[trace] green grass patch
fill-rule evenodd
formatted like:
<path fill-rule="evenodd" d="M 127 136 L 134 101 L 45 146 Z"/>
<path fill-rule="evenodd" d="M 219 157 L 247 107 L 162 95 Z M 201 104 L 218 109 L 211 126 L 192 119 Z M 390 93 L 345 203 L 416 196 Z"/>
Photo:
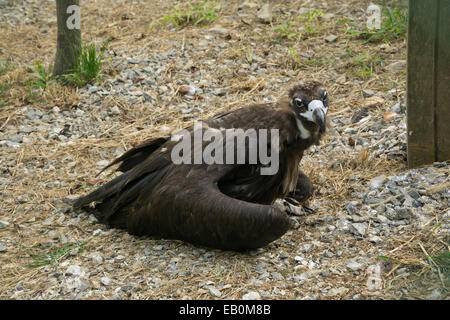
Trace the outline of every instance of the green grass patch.
<path fill-rule="evenodd" d="M 300 17 L 300 21 L 306 22 L 304 25 L 305 30 L 304 35 L 308 37 L 316 34 L 320 32 L 320 23 L 319 23 L 324 14 L 321 10 L 313 9 L 312 10 L 305 14 Z"/>
<path fill-rule="evenodd" d="M 45 90 L 47 86 L 51 79 L 51 66 L 47 69 L 41 65 L 39 61 L 35 61 L 36 66 L 34 67 L 34 71 L 33 75 L 35 79 L 32 83 L 33 86 L 41 88 Z"/>
<path fill-rule="evenodd" d="M 84 86 L 89 83 L 92 83 L 99 78 L 100 72 L 102 67 L 102 63 L 104 59 L 104 53 L 108 44 L 105 42 L 101 48 L 97 48 L 94 44 L 82 45 L 81 51 L 76 62 L 74 67 L 73 72 L 66 75 L 62 75 L 61 77 L 67 84 L 77 86 L 75 87 L 80 87 Z"/>
<path fill-rule="evenodd" d="M 9 57 L 4 61 L 0 61 L 0 76 L 2 76 L 12 69 L 12 65 L 11 58 Z"/>
<path fill-rule="evenodd" d="M 278 42 L 282 40 L 286 40 L 290 41 L 292 40 L 297 41 L 301 40 L 302 34 L 302 33 L 299 29 L 298 23 L 295 23 L 297 22 L 292 20 L 288 20 L 283 23 L 283 24 L 278 26 L 274 29 L 272 33 L 271 38 L 273 41 Z"/>
<path fill-rule="evenodd" d="M 286 67 L 291 68 L 289 69 L 295 70 L 299 69 L 303 64 L 297 52 L 291 47 L 289 47 L 289 51 L 287 56 L 285 62 Z"/>
<path fill-rule="evenodd" d="M 381 66 L 387 63 L 375 52 L 369 51 L 371 52 L 354 52 L 351 48 L 347 48 L 346 51 L 348 55 L 352 58 L 350 62 L 350 66 L 347 70 L 346 75 L 352 74 L 361 77 L 365 77 L 369 76 L 378 71 Z"/>
<path fill-rule="evenodd" d="M 354 37 L 365 39 L 364 44 L 371 42 L 382 42 L 380 41 L 389 42 L 401 38 L 405 38 L 407 33 L 408 10 L 407 7 L 401 6 L 396 7 L 385 7 L 382 11 L 382 17 L 381 28 L 377 30 L 370 30 L 366 28 L 359 30 L 355 25 L 346 30 L 347 33 Z"/>
<path fill-rule="evenodd" d="M 319 67 L 323 65 L 324 64 L 322 60 L 310 57 L 304 56 L 299 55 L 297 51 L 293 48 L 289 47 L 288 53 L 286 57 L 283 62 L 284 67 L 286 67 L 293 70 L 302 69 L 306 69 L 309 67 Z"/>
<path fill-rule="evenodd" d="M 446 251 L 432 257 L 436 264 L 441 268 L 442 268 L 443 272 L 447 274 L 448 275 L 450 271 L 450 251 Z"/>
<path fill-rule="evenodd" d="M 11 58 L 9 57 L 4 61 L 0 61 L 0 77 L 4 75 L 11 70 L 12 70 L 12 65 Z M 12 85 L 12 83 L 7 82 L 5 83 L 0 83 L 0 108 L 1 108 L 7 104 L 4 100 L 4 92 L 9 89 Z"/>
<path fill-rule="evenodd" d="M 171 23 L 178 28 L 181 29 L 191 25 L 193 26 L 198 25 L 203 25 L 211 23 L 219 18 L 220 14 L 219 10 L 220 6 L 218 2 L 205 1 L 199 4 L 190 4 L 185 6 L 172 9 L 168 14 L 152 22 L 149 28 L 150 32 L 157 24 L 161 28 L 165 26 L 169 23 Z"/>
<path fill-rule="evenodd" d="M 4 94 L 11 86 L 12 88 L 12 83 L 7 83 L 5 84 L 0 84 L 0 108 L 5 107 L 7 103 L 8 102 L 4 101 Z"/>
<path fill-rule="evenodd" d="M 66 258 L 70 255 L 75 255 L 79 254 L 85 250 L 85 247 L 93 238 L 80 243 L 69 243 L 62 246 L 49 248 L 42 246 L 35 246 L 26 248 L 34 262 L 25 266 L 28 268 L 36 268 L 49 265 L 53 267 L 56 273 L 58 267 L 62 260 Z M 37 254 L 30 251 L 42 251 Z"/>
<path fill-rule="evenodd" d="M 293 18 L 289 18 L 281 24 L 277 26 L 271 31 L 270 35 L 270 39 L 275 42 L 279 43 L 283 41 L 298 41 L 306 39 L 314 35 L 318 34 L 321 30 L 321 26 L 320 21 L 324 14 L 321 10 L 313 9 L 307 13 Z"/>

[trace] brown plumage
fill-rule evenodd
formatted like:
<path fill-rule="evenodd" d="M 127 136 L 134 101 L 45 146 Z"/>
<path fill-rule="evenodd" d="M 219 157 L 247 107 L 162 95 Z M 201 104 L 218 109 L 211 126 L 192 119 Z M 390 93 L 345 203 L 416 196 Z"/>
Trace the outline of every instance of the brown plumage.
<path fill-rule="evenodd" d="M 282 208 L 273 204 L 276 199 L 290 197 L 300 202 L 306 200 L 312 193 L 312 184 L 306 176 L 298 170 L 304 150 L 319 141 L 325 129 L 325 117 L 328 105 L 328 98 L 325 91 L 317 81 L 305 81 L 291 89 L 288 98 L 275 103 L 253 105 L 218 115 L 203 121 L 204 130 L 212 128 L 223 131 L 228 128 L 255 129 L 279 129 L 279 171 L 273 175 L 260 175 L 261 163 L 253 164 L 174 164 L 171 159 L 171 151 L 177 142 L 165 137 L 150 140 L 128 151 L 109 165 L 120 164 L 117 170 L 125 172 L 91 193 L 77 200 L 74 207 L 84 207 L 96 201 L 96 214 L 100 221 L 114 227 L 126 229 L 130 234 L 159 236 L 165 238 L 182 240 L 196 244 L 225 249 L 241 250 L 261 247 L 283 235 L 290 227 L 290 218 Z M 185 129 L 192 133 L 195 129 L 191 126 Z"/>

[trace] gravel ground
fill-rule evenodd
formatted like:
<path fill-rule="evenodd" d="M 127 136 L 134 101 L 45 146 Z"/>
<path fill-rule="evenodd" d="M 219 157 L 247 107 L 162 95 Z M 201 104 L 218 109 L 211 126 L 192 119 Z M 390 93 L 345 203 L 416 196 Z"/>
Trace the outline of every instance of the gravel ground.
<path fill-rule="evenodd" d="M 56 37 L 54 1 L 0 1 L 0 27 L 6 31 L 0 37 L 0 62 L 10 57 L 15 67 L 0 77 L 0 84 L 13 79 L 17 84 L 6 93 L 9 103 L 0 108 L 0 297 L 4 299 L 447 299 L 450 216 L 449 163 L 439 163 L 409 171 L 406 166 L 405 38 L 367 45 L 345 33 L 346 23 L 364 23 L 366 1 L 276 1 L 273 10 L 272 25 L 265 23 L 257 2 L 228 1 L 222 4 L 220 19 L 211 24 L 178 29 L 173 27 L 147 32 L 152 20 L 168 13 L 174 0 L 156 5 L 149 1 L 104 1 L 82 4 L 83 38 L 100 43 L 110 38 L 102 80 L 77 90 L 55 86 L 44 91 L 27 90 L 24 79 L 30 77 L 28 66 L 39 60 L 46 66 L 53 60 Z M 225 252 L 165 239 L 138 238 L 100 224 L 89 213 L 72 211 L 70 205 L 74 199 L 112 178 L 111 172 L 95 175 L 115 157 L 147 138 L 167 133 L 215 113 L 257 102 L 277 101 L 297 80 L 308 77 L 319 79 L 330 92 L 331 103 L 328 134 L 323 143 L 310 149 L 302 161 L 301 167 L 311 177 L 317 190 L 308 205 L 315 213 L 296 217 L 297 226 L 269 246 L 245 253 Z M 324 15 L 314 26 L 319 31 L 297 41 L 276 39 L 275 29 L 286 19 L 308 13 L 313 8 L 322 10 Z M 383 59 L 370 75 L 362 77 L 351 71 L 356 67 L 352 52 L 375 54 Z M 292 66 L 292 49 L 302 65 Z"/>

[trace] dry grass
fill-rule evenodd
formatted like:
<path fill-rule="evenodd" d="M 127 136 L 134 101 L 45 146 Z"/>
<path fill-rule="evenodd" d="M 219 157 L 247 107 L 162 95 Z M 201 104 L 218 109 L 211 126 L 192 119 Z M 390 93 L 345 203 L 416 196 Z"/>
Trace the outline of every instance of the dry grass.
<path fill-rule="evenodd" d="M 104 124 L 102 138 L 79 139 L 73 144 L 30 145 L 7 157 L 15 162 L 15 166 L 7 169 L 11 175 L 11 184 L 0 185 L 0 191 L 11 196 L 0 203 L 0 218 L 7 216 L 13 225 L 2 231 L 2 237 L 9 238 L 15 244 L 5 253 L 1 253 L 0 298 L 11 298 L 5 291 L 20 287 L 33 292 L 30 296 L 34 296 L 52 285 L 48 277 L 53 271 L 45 268 L 24 268 L 32 262 L 29 248 L 41 246 L 35 253 L 40 254 L 50 251 L 61 234 L 72 240 L 91 238 L 94 229 L 107 229 L 94 224 L 85 217 L 76 223 L 45 222 L 57 207 L 52 201 L 73 194 L 81 194 L 110 179 L 107 172 L 93 179 L 98 172 L 96 161 L 105 158 L 111 161 L 111 153 L 120 148 L 125 150 L 151 137 L 161 135 L 163 127 L 170 127 L 168 132 L 191 124 L 193 120 L 184 120 L 179 112 L 165 109 L 170 104 L 183 100 L 176 92 L 177 84 L 171 82 L 174 66 L 167 66 L 168 85 L 174 92 L 171 102 L 158 101 L 158 107 L 149 112 L 146 104 L 130 105 L 123 99 L 111 96 L 105 100 L 104 107 L 118 106 L 126 117 Z M 229 110 L 257 101 L 262 101 L 266 93 L 265 86 L 275 79 L 290 77 L 292 83 L 304 77 L 315 78 L 325 84 L 332 98 L 330 116 L 351 117 L 362 103 L 362 89 L 385 91 L 395 88 L 405 90 L 405 75 L 377 71 L 365 78 L 350 72 L 337 82 L 352 63 L 352 57 L 333 58 L 349 47 L 358 52 L 366 52 L 368 47 L 389 62 L 405 58 L 405 40 L 392 41 L 393 53 L 384 53 L 377 44 L 362 45 L 362 41 L 346 37 L 342 24 L 336 22 L 337 18 L 329 20 L 321 20 L 320 31 L 300 41 L 286 45 L 286 53 L 291 45 L 294 52 L 314 51 L 314 63 L 293 64 L 288 55 L 285 61 L 267 61 L 279 66 L 279 72 L 254 78 L 239 74 L 239 70 L 222 70 L 220 75 L 230 90 L 230 94 L 211 102 L 212 106 L 202 117 Z M 131 5 L 98 0 L 83 3 L 83 36 L 85 40 L 101 43 L 110 38 L 110 49 L 118 53 L 126 48 L 126 55 L 137 57 L 165 51 L 199 41 L 208 27 L 189 27 L 182 30 L 147 31 L 151 22 L 169 12 L 174 1 L 166 1 L 155 7 L 149 1 Z M 352 200 L 352 192 L 361 189 L 367 181 L 381 174 L 390 175 L 406 169 L 404 161 L 371 157 L 371 147 L 357 152 L 347 144 L 344 150 L 323 154 L 308 155 L 303 163 L 303 169 L 317 186 L 313 202 L 324 203 L 313 217 L 308 217 L 300 229 L 285 236 L 299 245 L 322 238 L 320 227 L 324 217 L 342 212 L 345 202 Z M 9 85 L 3 99 L 10 104 L 1 108 L 0 129 L 15 117 L 16 109 L 33 104 L 34 108 L 48 109 L 56 105 L 63 108 L 71 108 L 81 101 L 77 90 L 55 84 L 45 90 L 35 91 L 32 98 L 27 83 L 30 79 L 30 66 L 37 60 L 47 67 L 55 56 L 56 26 L 45 19 L 39 25 L 1 26 L 0 45 L 0 61 L 12 56 L 14 68 L 0 77 L 0 85 Z M 448 268 L 439 264 L 441 275 L 436 279 L 431 258 L 448 249 L 449 239 L 439 232 L 439 222 L 436 218 L 443 212 L 436 212 L 434 217 L 425 223 L 417 234 L 412 225 L 410 233 L 389 240 L 384 248 L 390 254 L 380 259 L 391 264 L 384 276 L 385 282 L 380 297 L 396 299 L 398 290 L 413 282 L 418 284 L 413 297 L 420 298 L 427 294 L 425 289 L 448 281 Z M 205 280 L 232 285 L 222 290 L 222 299 L 238 299 L 248 290 L 256 288 L 252 285 L 254 256 L 215 250 L 214 266 L 196 262 L 190 266 L 189 275 L 174 279 L 162 278 L 163 289 L 152 289 L 146 282 L 138 284 L 140 299 L 153 299 L 171 295 L 176 298 L 210 299 L 208 289 L 198 289 L 198 284 Z M 242 48 L 253 48 L 251 53 L 264 57 L 265 53 L 253 44 L 262 42 L 274 50 L 270 36 L 276 26 L 250 24 L 245 20 L 237 24 L 225 17 L 235 14 L 239 1 L 228 1 L 217 23 L 230 30 L 231 38 L 219 59 L 239 59 L 249 62 L 249 51 Z M 85 247 L 85 251 L 65 256 L 59 261 L 81 262 L 93 251 L 110 252 L 120 250 L 132 255 L 142 251 L 141 245 L 150 247 L 165 242 L 148 238 L 138 239 L 118 230 L 112 230 L 108 236 L 94 237 Z M 357 293 L 364 292 L 366 277 L 337 272 L 326 279 L 328 285 L 348 287 L 348 293 L 333 298 L 348 298 Z M 114 270 L 114 281 L 164 272 L 158 266 L 126 263 Z M 333 240 L 328 249 L 336 251 L 341 246 L 348 248 L 355 246 L 366 252 L 372 252 L 375 246 L 366 239 L 360 241 L 345 236 Z M 191 252 L 194 246 L 173 240 L 165 250 L 167 256 L 176 257 L 184 247 L 189 259 L 197 260 Z M 285 250 L 293 257 L 296 251 L 282 239 L 267 249 L 274 256 Z M 282 289 L 282 298 L 301 298 L 306 294 L 301 287 L 290 285 Z M 37 171 L 32 176 L 26 173 L 27 166 L 41 168 L 50 163 L 59 163 L 63 168 Z M 412 273 L 408 279 L 395 274 L 395 270 L 403 266 L 411 267 Z M 322 38 L 328 34 L 337 34 L 341 39 L 335 44 L 325 45 Z M 259 286 L 258 290 L 269 290 L 281 284 L 276 281 L 268 281 Z M 328 12 L 338 12 L 343 4 L 339 1 L 329 1 Z M 283 275 L 299 273 L 289 266 L 277 266 Z M 197 61 L 208 60 L 208 50 L 199 50 Z M 348 6 L 364 7 L 364 1 L 349 1 Z M 66 186 L 41 187 L 56 181 L 64 182 Z M 52 1 L 50 7 L 45 9 L 50 18 L 56 9 Z M 99 274 L 92 276 L 94 288 L 99 287 Z M 448 183 L 435 186 L 432 192 L 449 187 Z M 384 107 L 372 112 L 372 116 L 381 116 Z M 22 194 L 30 194 L 30 198 L 25 201 L 18 200 Z M 317 293 L 319 289 L 307 282 L 309 290 Z M 110 295 L 99 293 L 94 298 L 106 298 Z M 49 30 L 44 37 L 40 33 L 41 27 Z M 312 254 L 317 254 L 325 248 L 314 248 Z M 287 1 L 294 7 L 299 5 L 299 1 Z M 201 273 L 196 270 L 200 266 L 209 273 Z M 285 92 L 273 92 L 277 99 Z M 344 253 L 343 258 L 352 257 L 352 253 Z M 327 137 L 322 145 L 326 145 L 332 138 Z M 356 182 L 352 179 L 356 174 L 361 178 Z M 372 298 L 369 292 L 362 297 Z M 113 242 L 118 238 L 123 240 L 119 243 Z M 331 262 L 329 266 L 341 268 Z"/>

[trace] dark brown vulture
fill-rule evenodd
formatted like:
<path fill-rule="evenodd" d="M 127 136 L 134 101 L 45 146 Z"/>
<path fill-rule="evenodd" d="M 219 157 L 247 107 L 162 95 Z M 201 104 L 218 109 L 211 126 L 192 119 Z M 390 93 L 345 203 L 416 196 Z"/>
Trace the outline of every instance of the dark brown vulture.
<path fill-rule="evenodd" d="M 223 249 L 242 250 L 261 247 L 282 236 L 291 227 L 291 219 L 281 206 L 274 204 L 275 199 L 293 198 L 300 203 L 310 197 L 313 189 L 310 181 L 299 169 L 299 164 L 305 150 L 318 142 L 325 131 L 328 106 L 328 94 L 318 81 L 303 81 L 290 90 L 288 98 L 274 103 L 252 105 L 218 115 L 202 121 L 201 134 L 207 130 L 225 135 L 227 129 L 257 130 L 264 129 L 278 129 L 278 165 L 274 174 L 262 174 L 262 170 L 270 165 L 258 158 L 256 162 L 237 160 L 237 142 L 232 155 L 233 164 L 227 161 L 211 163 L 195 163 L 196 150 L 179 151 L 180 136 L 176 133 L 169 137 L 162 137 L 150 140 L 128 151 L 109 165 L 120 164 L 117 170 L 123 173 L 91 193 L 78 199 L 74 204 L 75 208 L 86 207 L 95 202 L 95 214 L 100 221 L 110 226 L 125 229 L 131 234 L 156 236 L 171 239 L 178 239 L 195 244 Z M 194 162 L 174 163 L 173 154 L 194 160 Z M 246 160 L 250 158 L 250 137 L 244 143 Z M 182 131 L 189 133 L 193 141 L 197 130 L 194 125 Z M 215 148 L 214 155 L 224 160 L 231 149 L 226 149 L 221 156 Z M 217 139 L 224 145 L 229 138 Z M 201 145 L 204 149 L 209 142 L 203 141 Z M 267 145 L 277 140 L 268 138 Z M 275 150 L 266 145 L 266 150 Z"/>

